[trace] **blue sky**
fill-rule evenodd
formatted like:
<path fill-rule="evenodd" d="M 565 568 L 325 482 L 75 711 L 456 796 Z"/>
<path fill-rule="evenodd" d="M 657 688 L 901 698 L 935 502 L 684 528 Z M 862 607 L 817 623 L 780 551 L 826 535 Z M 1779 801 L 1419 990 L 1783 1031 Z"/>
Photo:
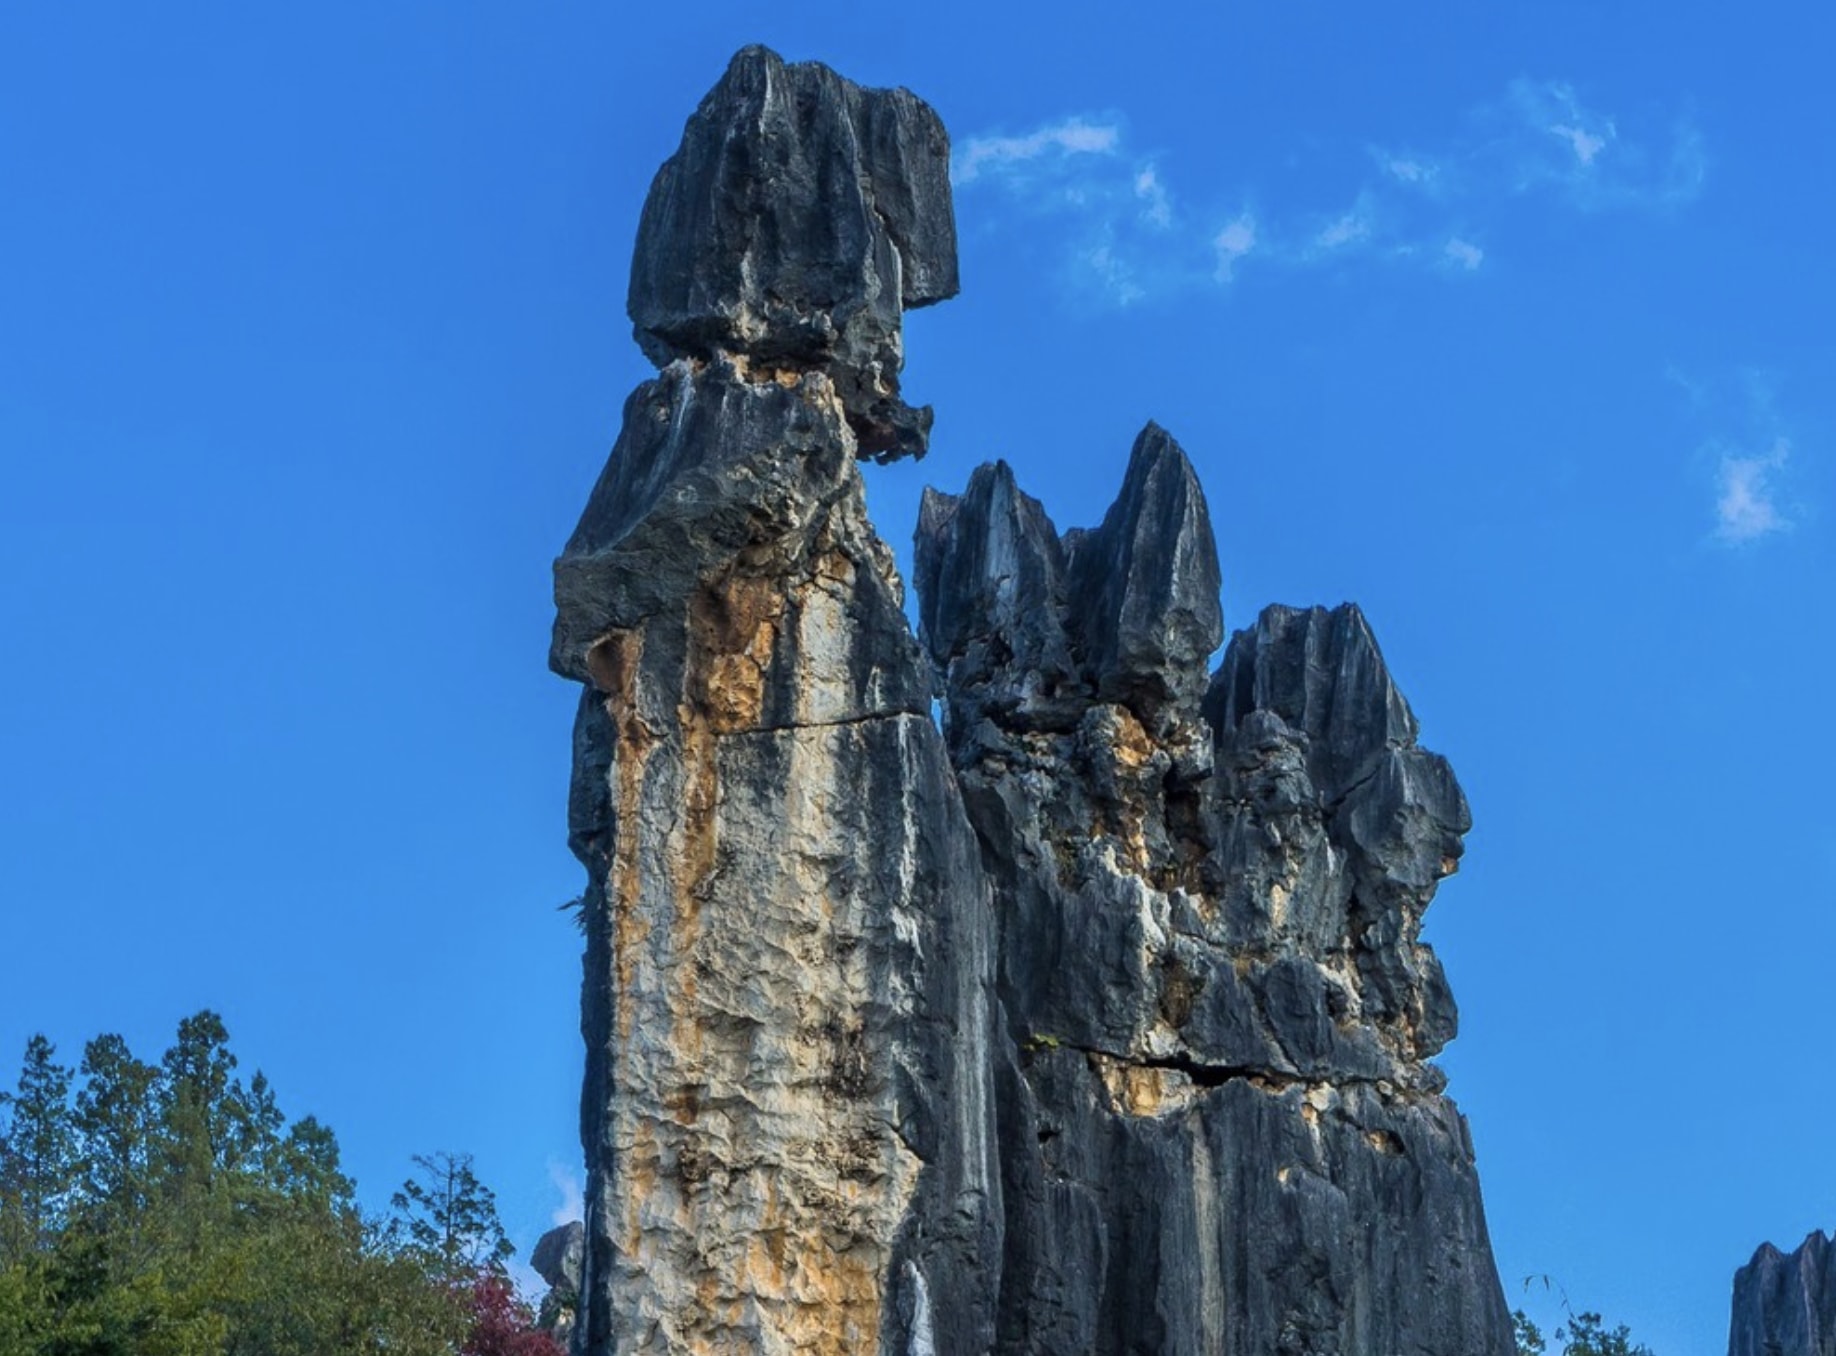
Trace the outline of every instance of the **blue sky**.
<path fill-rule="evenodd" d="M 1062 527 L 1098 520 L 1140 424 L 1155 417 L 1187 446 L 1210 492 L 1233 627 L 1268 602 L 1363 602 L 1432 746 L 1450 755 L 1475 808 L 1468 858 L 1429 916 L 1465 1018 L 1444 1063 L 1473 1128 L 1500 1267 L 1512 1299 L 1539 1272 L 1672 1356 L 1722 1352 L 1730 1275 L 1758 1243 L 1836 1226 L 1829 966 L 1836 935 L 1831 505 L 1836 505 L 1836 277 L 1828 244 L 1836 121 L 1825 87 L 1836 18 L 1815 4 L 1614 4 L 1167 7 L 1122 21 L 1108 5 L 747 6 L 11 5 L 0 24 L 0 744 L 0 1059 L 42 1028 L 74 1060 L 85 1038 L 115 1029 L 151 1056 L 186 1012 L 213 1005 L 292 1111 L 328 1118 L 374 1204 L 431 1148 L 473 1150 L 525 1248 L 563 1205 L 576 1150 L 578 940 L 558 906 L 579 888 L 562 839 L 572 692 L 545 672 L 549 568 L 611 443 L 622 398 L 646 373 L 621 310 L 641 194 L 733 49 L 752 40 L 929 98 L 955 134 L 964 295 L 909 320 L 907 393 L 938 408 L 932 456 L 870 473 L 874 513 L 904 562 L 921 485 L 959 489 L 976 462 L 1005 456 Z"/>

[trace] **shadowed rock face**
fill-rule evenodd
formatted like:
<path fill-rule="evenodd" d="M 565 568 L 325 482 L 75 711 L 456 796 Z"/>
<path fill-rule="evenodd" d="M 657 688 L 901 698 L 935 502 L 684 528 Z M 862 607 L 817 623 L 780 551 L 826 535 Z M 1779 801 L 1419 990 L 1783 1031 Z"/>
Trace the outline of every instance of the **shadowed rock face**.
<path fill-rule="evenodd" d="M 1814 1232 L 1792 1254 L 1783 1254 L 1770 1244 L 1761 1245 L 1750 1262 L 1737 1272 L 1734 1283 L 1728 1356 L 1836 1356 L 1836 1242 L 1821 1232 Z"/>
<path fill-rule="evenodd" d="M 902 311 L 956 295 L 957 269 L 947 136 L 934 111 L 905 90 L 864 90 L 814 62 L 790 65 L 762 47 L 741 51 L 686 126 L 681 147 L 657 173 L 641 218 L 627 303 L 640 347 L 659 367 L 680 356 L 706 357 L 718 350 L 744 356 L 759 368 L 825 369 L 841 395 L 861 453 L 883 459 L 924 452 L 931 410 L 908 408 L 899 398 Z"/>
<path fill-rule="evenodd" d="M 585 1245 L 585 1230 L 581 1222 L 575 1221 L 551 1229 L 540 1238 L 530 1258 L 530 1265 L 549 1287 L 540 1304 L 537 1316 L 537 1326 L 552 1335 L 565 1347 L 571 1344 L 581 1287 Z"/>
<path fill-rule="evenodd" d="M 944 684 L 947 741 L 993 889 L 1000 936 L 999 990 L 1010 1031 L 1000 1085 L 1005 1237 L 998 1349 L 1009 1352 L 1511 1352 L 1510 1326 L 1490 1254 L 1467 1132 L 1428 1059 L 1454 1035 L 1455 1009 L 1438 963 L 1417 933 L 1438 881 L 1455 870 L 1470 816 L 1446 761 L 1416 746 L 1416 726 L 1358 609 L 1271 609 L 1233 638 L 1208 689 L 1203 666 L 1221 637 L 1217 561 L 1203 496 L 1183 452 L 1153 425 L 1138 440 L 1119 498 L 1097 530 L 1060 536 L 1003 465 L 981 467 L 962 497 L 928 496 L 915 545 L 923 636 Z"/>
<path fill-rule="evenodd" d="M 646 204 L 633 271 L 631 314 L 660 374 L 629 396 L 617 444 L 556 567 L 553 668 L 579 683 L 569 841 L 587 869 L 582 1132 L 589 1174 L 575 1351 L 983 1356 L 987 1353 L 1510 1353 L 1465 1127 L 1428 1060 L 1454 1033 L 1453 999 L 1418 929 L 1437 882 L 1456 868 L 1468 810 L 1446 762 L 1416 745 L 1416 726 L 1358 609 L 1269 609 L 1207 669 L 1224 636 L 1213 525 L 1192 465 L 1169 433 L 1148 425 L 1101 525 L 1061 535 L 1003 463 L 980 468 L 960 497 L 926 491 L 914 552 L 923 644 L 913 637 L 891 556 L 865 516 L 859 458 L 920 450 L 929 415 L 898 402 L 899 314 L 956 290 L 945 139 L 935 114 L 906 92 L 869 91 L 755 48 L 742 52 L 696 114 Z"/>

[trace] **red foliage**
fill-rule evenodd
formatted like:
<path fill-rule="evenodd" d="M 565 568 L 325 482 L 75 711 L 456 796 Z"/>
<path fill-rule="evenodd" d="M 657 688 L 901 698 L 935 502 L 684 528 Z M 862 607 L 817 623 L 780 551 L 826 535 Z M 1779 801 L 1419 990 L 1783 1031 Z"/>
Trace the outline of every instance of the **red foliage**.
<path fill-rule="evenodd" d="M 551 1335 L 536 1328 L 532 1311 L 520 1298 L 507 1276 L 484 1270 L 472 1281 L 467 1299 L 473 1325 L 461 1349 L 462 1356 L 566 1356 L 564 1350 Z"/>

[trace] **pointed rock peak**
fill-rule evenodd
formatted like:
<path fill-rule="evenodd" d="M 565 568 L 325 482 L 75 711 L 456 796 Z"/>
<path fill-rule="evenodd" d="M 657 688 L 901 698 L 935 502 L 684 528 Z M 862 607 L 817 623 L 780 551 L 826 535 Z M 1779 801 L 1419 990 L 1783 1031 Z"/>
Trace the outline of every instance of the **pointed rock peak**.
<path fill-rule="evenodd" d="M 1254 711 L 1270 712 L 1311 740 L 1310 760 L 1327 785 L 1344 787 L 1359 777 L 1372 757 L 1386 748 L 1414 745 L 1419 725 L 1391 676 L 1363 612 L 1348 602 L 1333 609 L 1271 605 L 1262 611 L 1254 628 L 1234 635 L 1206 702 L 1206 715 L 1221 738 L 1234 731 Z"/>
<path fill-rule="evenodd" d="M 915 541 L 921 543 L 937 537 L 946 530 L 961 505 L 962 496 L 952 495 L 927 485 L 922 489 L 915 537 Z"/>
<path fill-rule="evenodd" d="M 947 135 L 935 111 L 907 91 L 863 89 L 818 63 L 787 64 L 773 52 L 755 45 L 741 51 L 686 125 L 681 145 L 655 176 L 641 216 L 627 304 L 640 347 L 660 366 L 681 355 L 704 359 L 719 350 L 744 355 L 755 372 L 823 368 L 834 378 L 863 453 L 882 458 L 924 452 L 930 421 L 929 409 L 911 409 L 899 397 L 902 310 L 946 299 L 957 291 L 957 262 Z"/>
<path fill-rule="evenodd" d="M 999 637 L 1011 653 L 1038 663 L 1064 660 L 1061 621 L 1064 561 L 1057 533 L 1041 504 L 1018 488 L 1012 470 L 1003 460 L 976 468 L 962 496 L 948 496 L 926 489 L 914 542 L 915 579 L 920 601 L 920 626 L 934 662 L 945 666 L 974 640 Z"/>
<path fill-rule="evenodd" d="M 1157 709 L 1170 704 L 1195 707 L 1205 685 L 1205 665 L 1222 639 L 1221 578 L 1214 535 L 1204 494 L 1189 460 L 1172 436 L 1151 421 L 1136 439 L 1120 495 L 1096 530 L 1066 537 L 1072 559 L 1070 594 L 1073 621 L 1082 626 L 1086 665 L 1101 696 Z"/>
<path fill-rule="evenodd" d="M 1183 450 L 1169 432 L 1154 420 L 1149 420 L 1138 435 L 1131 449 L 1129 475 L 1134 475 L 1141 464 L 1155 465 L 1168 460 L 1176 462 L 1189 475 L 1193 474 L 1189 461 Z"/>
<path fill-rule="evenodd" d="M 1765 1356 L 1769 1353 L 1819 1353 L 1830 1350 L 1836 1339 L 1836 1246 L 1820 1231 L 1813 1231 L 1796 1251 L 1786 1254 L 1768 1243 L 1762 1244 L 1748 1263 L 1736 1272 L 1733 1289 L 1729 1347 L 1730 1356 Z"/>

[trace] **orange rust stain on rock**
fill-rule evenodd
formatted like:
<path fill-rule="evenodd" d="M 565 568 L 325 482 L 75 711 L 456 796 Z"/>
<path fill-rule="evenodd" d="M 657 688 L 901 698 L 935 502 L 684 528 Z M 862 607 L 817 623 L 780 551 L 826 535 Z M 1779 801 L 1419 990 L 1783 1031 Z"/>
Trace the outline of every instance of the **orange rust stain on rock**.
<path fill-rule="evenodd" d="M 858 575 L 858 568 L 854 559 L 839 547 L 830 546 L 817 561 L 814 568 L 814 577 L 840 586 L 847 590 L 852 590 Z"/>
<path fill-rule="evenodd" d="M 762 719 L 766 683 L 787 606 L 786 593 L 780 580 L 735 572 L 701 590 L 691 602 L 689 615 L 690 649 L 687 702 L 719 735 L 758 727 Z"/>
<path fill-rule="evenodd" d="M 1120 766 L 1133 770 L 1141 768 L 1151 760 L 1159 748 L 1136 717 L 1125 707 L 1116 707 L 1116 738 L 1111 747 Z"/>
<path fill-rule="evenodd" d="M 674 1047 L 685 1059 L 698 1059 L 704 1048 L 704 1033 L 695 1018 L 698 996 L 697 950 L 702 934 L 702 907 L 718 856 L 717 818 L 719 795 L 716 737 L 705 721 L 684 709 L 682 768 L 684 800 L 673 893 L 675 902 L 670 928 L 674 982 L 678 986 L 681 1002 L 672 1006 L 685 1020 L 675 1022 Z"/>
<path fill-rule="evenodd" d="M 734 572 L 700 590 L 689 605 L 682 686 L 659 711 L 656 692 L 645 693 L 667 730 L 659 735 L 638 718 L 641 635 L 615 632 L 596 645 L 588 663 L 618 729 L 613 790 L 621 833 L 614 854 L 619 1031 L 628 1040 L 637 1006 L 633 980 L 662 989 L 670 1028 L 662 1045 L 662 1065 L 646 1073 L 661 1118 L 639 1114 L 618 1166 L 619 1246 L 636 1269 L 673 1274 L 681 1307 L 671 1349 L 724 1354 L 775 1351 L 844 1356 L 876 1349 L 892 1237 L 909 1182 L 894 1163 L 862 1081 L 865 1057 L 838 1060 L 832 1036 L 857 1028 L 859 995 L 836 969 L 834 930 L 840 905 L 819 865 L 792 856 L 790 868 L 806 919 L 783 940 L 823 974 L 808 1009 L 795 997 L 797 1023 L 814 1033 L 793 1083 L 807 1090 L 808 1125 L 799 1125 L 755 1167 L 763 1190 L 732 1249 L 714 1246 L 745 1192 L 728 1152 L 749 1133 L 722 1105 L 702 1097 L 729 1057 L 718 1015 L 698 999 L 698 965 L 716 933 L 735 926 L 718 908 L 734 891 L 720 875 L 720 737 L 761 727 L 770 678 L 800 595 L 852 582 L 860 565 L 839 550 L 818 547 L 799 581 Z M 638 918 L 638 840 L 646 757 L 664 737 L 680 757 L 679 802 L 664 866 L 669 879 L 644 882 L 668 918 Z M 828 823 L 827 793 L 802 755 L 793 755 L 783 791 L 787 814 Z"/>
<path fill-rule="evenodd" d="M 618 986 L 618 1023 L 621 1039 L 630 1038 L 635 1009 L 629 998 L 638 953 L 651 929 L 639 906 L 641 880 L 640 837 L 632 828 L 640 821 L 646 765 L 658 738 L 642 717 L 638 689 L 643 643 L 642 631 L 619 630 L 602 637 L 588 652 L 587 665 L 615 728 L 612 794 L 620 827 L 609 872 L 613 913 L 614 963 Z"/>
<path fill-rule="evenodd" d="M 703 912 L 718 859 L 720 790 L 718 736 L 759 727 L 762 721 L 767 679 L 787 603 L 782 585 L 776 579 L 735 571 L 701 589 L 691 600 L 687 615 L 688 647 L 681 699 L 675 710 L 681 738 L 682 813 L 672 851 L 674 872 L 669 942 L 678 1002 L 673 1003 L 672 1048 L 688 1061 L 701 1058 L 708 1036 L 698 1018 L 698 952 L 703 934 Z"/>

